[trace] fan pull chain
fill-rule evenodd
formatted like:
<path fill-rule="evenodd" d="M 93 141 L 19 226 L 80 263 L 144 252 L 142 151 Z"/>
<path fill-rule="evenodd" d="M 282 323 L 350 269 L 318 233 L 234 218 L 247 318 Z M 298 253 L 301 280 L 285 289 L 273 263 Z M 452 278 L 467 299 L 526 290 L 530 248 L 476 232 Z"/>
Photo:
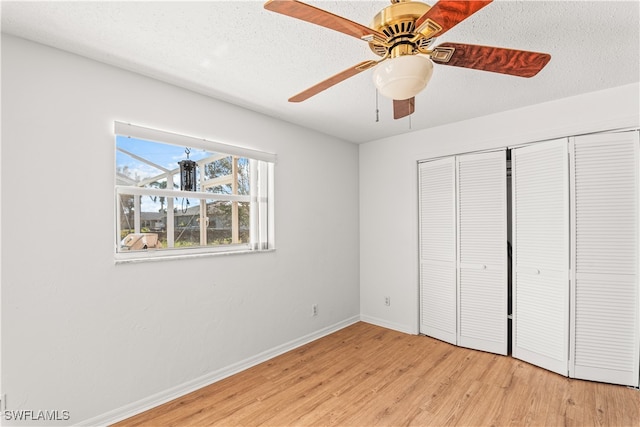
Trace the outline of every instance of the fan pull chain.
<path fill-rule="evenodd" d="M 376 112 L 376 122 L 379 122 L 379 106 L 378 95 L 378 91 L 376 87 L 375 92 Z"/>
<path fill-rule="evenodd" d="M 412 130 L 412 115 L 410 115 L 408 116 L 409 120 L 409 130 Z"/>

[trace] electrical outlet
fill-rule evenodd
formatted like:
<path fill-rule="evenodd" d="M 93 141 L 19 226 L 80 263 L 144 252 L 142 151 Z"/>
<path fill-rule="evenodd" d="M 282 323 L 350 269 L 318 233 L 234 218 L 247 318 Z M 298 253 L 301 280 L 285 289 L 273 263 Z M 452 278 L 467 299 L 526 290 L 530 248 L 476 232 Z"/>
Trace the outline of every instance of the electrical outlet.
<path fill-rule="evenodd" d="M 387 296 L 385 298 L 385 304 L 386 306 L 390 306 L 390 298 L 391 297 Z"/>
<path fill-rule="evenodd" d="M 313 304 L 312 307 L 312 314 L 313 316 L 317 316 L 318 314 L 318 306 L 317 304 Z"/>

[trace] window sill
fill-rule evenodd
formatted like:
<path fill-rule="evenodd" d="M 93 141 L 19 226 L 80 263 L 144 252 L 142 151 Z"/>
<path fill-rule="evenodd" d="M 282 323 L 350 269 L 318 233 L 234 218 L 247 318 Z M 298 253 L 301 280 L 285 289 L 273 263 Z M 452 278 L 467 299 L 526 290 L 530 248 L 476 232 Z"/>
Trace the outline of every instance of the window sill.
<path fill-rule="evenodd" d="M 170 250 L 137 252 L 133 253 L 116 253 L 114 261 L 115 265 L 148 262 L 165 261 L 224 256 L 235 255 L 258 254 L 260 253 L 275 252 L 275 248 L 271 249 L 253 250 L 246 248 L 241 249 L 213 251 L 191 251 L 187 252 L 183 250 L 178 250 L 174 251 Z"/>

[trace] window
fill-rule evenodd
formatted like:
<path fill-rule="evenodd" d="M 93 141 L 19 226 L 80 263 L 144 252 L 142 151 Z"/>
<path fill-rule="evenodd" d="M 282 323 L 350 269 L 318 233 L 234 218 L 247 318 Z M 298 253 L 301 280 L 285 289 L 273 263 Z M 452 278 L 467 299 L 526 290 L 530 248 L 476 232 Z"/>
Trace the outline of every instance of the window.
<path fill-rule="evenodd" d="M 116 145 L 115 186 L 116 208 L 116 260 L 129 260 L 227 252 L 268 250 L 274 248 L 273 223 L 273 175 L 276 156 L 272 154 L 128 124 L 115 122 Z"/>

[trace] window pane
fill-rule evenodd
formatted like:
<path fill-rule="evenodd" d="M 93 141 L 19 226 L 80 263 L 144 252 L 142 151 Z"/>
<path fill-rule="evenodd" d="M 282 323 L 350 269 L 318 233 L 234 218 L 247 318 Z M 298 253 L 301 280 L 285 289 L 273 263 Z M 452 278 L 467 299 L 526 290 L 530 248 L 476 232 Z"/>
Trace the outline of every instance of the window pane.
<path fill-rule="evenodd" d="M 174 247 L 177 248 L 200 246 L 200 199 L 179 198 L 176 203 L 176 208 L 174 214 Z"/>
<path fill-rule="evenodd" d="M 231 202 L 215 201 L 207 204 L 207 216 L 208 220 L 207 235 L 207 245 L 244 244 L 249 243 L 250 203 L 246 202 Z M 234 208 L 234 204 L 237 205 L 238 224 L 236 234 L 234 240 L 233 214 Z"/>
<path fill-rule="evenodd" d="M 249 159 L 228 156 L 213 161 L 204 165 L 204 171 L 206 186 L 206 191 L 218 194 L 230 194 L 249 195 Z M 234 183 L 234 161 L 236 170 L 236 182 Z M 233 192 L 234 184 L 238 187 L 236 192 Z"/>
<path fill-rule="evenodd" d="M 119 217 L 120 225 L 120 250 L 125 251 L 152 249 L 159 249 L 167 246 L 166 241 L 166 209 L 163 210 L 164 202 L 160 202 L 159 197 L 145 196 L 139 196 L 122 194 L 119 196 L 120 202 L 120 213 Z M 138 231 L 136 231 L 136 204 L 138 204 L 140 211 L 139 218 Z"/>

